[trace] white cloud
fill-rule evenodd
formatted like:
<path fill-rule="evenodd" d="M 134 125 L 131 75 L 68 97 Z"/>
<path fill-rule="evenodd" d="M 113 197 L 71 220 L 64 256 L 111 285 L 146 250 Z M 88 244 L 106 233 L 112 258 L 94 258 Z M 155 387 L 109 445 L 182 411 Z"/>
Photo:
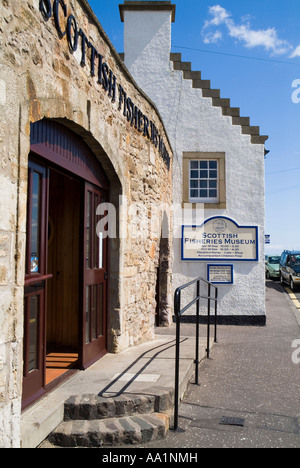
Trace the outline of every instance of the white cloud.
<path fill-rule="evenodd" d="M 208 27 L 212 25 L 217 26 L 224 23 L 225 22 L 230 18 L 231 14 L 224 9 L 224 8 L 219 5 L 215 5 L 215 6 L 209 8 L 209 10 L 210 14 L 214 17 L 210 21 L 206 21 L 204 27 L 204 28 Z"/>
<path fill-rule="evenodd" d="M 242 17 L 240 24 L 236 24 L 232 18 L 232 14 L 219 5 L 214 6 L 209 8 L 209 12 L 212 16 L 212 20 L 206 20 L 202 31 L 205 43 L 216 42 L 222 39 L 222 34 L 219 28 L 214 34 L 211 30 L 211 28 L 216 27 L 225 26 L 230 37 L 244 43 L 245 47 L 249 48 L 262 47 L 267 51 L 273 54 L 279 55 L 289 52 L 292 48 L 291 44 L 287 41 L 280 39 L 275 28 L 269 28 L 261 30 L 252 29 L 247 16 Z M 300 57 L 300 45 L 298 52 Z"/>
<path fill-rule="evenodd" d="M 290 58 L 293 58 L 300 57 L 300 44 L 292 53 L 290 56 Z"/>
<path fill-rule="evenodd" d="M 237 26 L 233 24 L 228 26 L 230 36 L 244 42 L 247 48 L 264 47 L 268 51 L 278 55 L 286 53 L 291 50 L 291 45 L 286 41 L 279 39 L 277 32 L 275 28 L 271 28 L 264 30 L 252 30 L 249 24 Z"/>
<path fill-rule="evenodd" d="M 207 33 L 204 38 L 204 43 L 208 44 L 212 43 L 216 43 L 220 40 L 221 40 L 223 36 L 221 32 L 219 31 L 214 32 L 216 33 L 210 32 L 212 33 Z"/>

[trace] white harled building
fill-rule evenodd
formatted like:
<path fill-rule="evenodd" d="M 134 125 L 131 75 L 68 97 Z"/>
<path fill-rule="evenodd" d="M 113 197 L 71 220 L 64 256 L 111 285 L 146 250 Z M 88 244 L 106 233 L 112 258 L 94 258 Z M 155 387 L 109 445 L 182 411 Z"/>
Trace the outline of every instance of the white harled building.
<path fill-rule="evenodd" d="M 175 227 L 173 277 L 173 289 L 200 276 L 205 279 L 215 278 L 219 291 L 219 307 L 220 323 L 264 325 L 266 321 L 265 310 L 265 270 L 264 259 L 265 193 L 264 172 L 265 142 L 268 137 L 260 135 L 258 126 L 250 126 L 250 118 L 240 116 L 240 109 L 231 107 L 229 99 L 221 98 L 220 90 L 211 89 L 209 80 L 202 80 L 200 71 L 192 71 L 192 63 L 181 61 L 181 54 L 171 53 L 171 34 L 172 24 L 175 20 L 176 5 L 168 1 L 125 1 L 120 7 L 121 19 L 124 24 L 124 62 L 136 81 L 156 104 L 163 118 L 174 152 L 173 179 L 173 193 L 174 207 L 188 204 L 200 212 L 204 208 L 205 234 L 200 235 L 203 245 L 209 237 L 211 244 L 205 246 L 208 257 L 194 258 L 197 253 L 192 252 L 191 257 L 183 253 L 181 228 L 175 218 Z M 223 255 L 217 244 L 226 242 Z M 249 242 L 253 244 L 255 252 L 247 252 Z M 233 249 L 228 253 L 229 243 L 238 244 Z"/>

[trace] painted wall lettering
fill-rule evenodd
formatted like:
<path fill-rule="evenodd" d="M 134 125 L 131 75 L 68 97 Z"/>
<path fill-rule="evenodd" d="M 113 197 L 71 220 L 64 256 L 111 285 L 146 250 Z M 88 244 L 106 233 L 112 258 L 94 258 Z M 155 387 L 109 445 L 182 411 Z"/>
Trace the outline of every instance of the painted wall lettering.
<path fill-rule="evenodd" d="M 91 43 L 75 17 L 69 10 L 65 0 L 48 0 L 39 0 L 39 8 L 44 20 L 48 22 L 53 15 L 55 27 L 61 40 L 66 37 L 71 55 L 74 54 L 80 47 L 81 55 L 80 66 L 84 69 L 87 65 L 87 50 L 89 50 L 90 59 L 89 61 L 90 75 L 97 78 L 97 82 L 108 96 L 112 103 L 118 102 L 118 107 L 119 111 L 123 111 L 123 115 L 131 125 L 157 148 L 168 169 L 170 169 L 170 157 L 163 139 L 154 123 L 139 109 L 127 94 L 122 85 L 117 83 L 117 79 L 102 55 L 98 51 L 94 44 Z M 117 100 L 117 91 L 119 95 Z"/>

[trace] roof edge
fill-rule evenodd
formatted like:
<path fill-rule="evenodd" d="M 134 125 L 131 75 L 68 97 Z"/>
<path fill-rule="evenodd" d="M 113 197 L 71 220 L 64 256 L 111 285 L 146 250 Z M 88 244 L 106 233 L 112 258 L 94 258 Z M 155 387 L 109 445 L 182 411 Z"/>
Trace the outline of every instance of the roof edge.
<path fill-rule="evenodd" d="M 120 4 L 119 7 L 120 12 L 121 22 L 124 22 L 124 12 L 127 11 L 170 11 L 172 14 L 172 22 L 175 23 L 176 9 L 176 5 L 171 3 L 171 1 L 138 1 L 124 0 L 124 4 Z"/>

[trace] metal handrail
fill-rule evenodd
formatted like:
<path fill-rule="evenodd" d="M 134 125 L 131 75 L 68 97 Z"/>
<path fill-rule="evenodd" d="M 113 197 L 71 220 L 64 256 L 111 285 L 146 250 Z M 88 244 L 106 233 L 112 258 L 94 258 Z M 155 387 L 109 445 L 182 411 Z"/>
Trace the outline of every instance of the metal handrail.
<path fill-rule="evenodd" d="M 217 343 L 217 316 L 218 294 L 218 288 L 200 277 L 176 289 L 174 299 L 174 311 L 176 319 L 176 351 L 175 374 L 175 381 L 174 424 L 174 430 L 178 430 L 178 418 L 179 396 L 179 373 L 180 351 L 180 331 L 181 317 L 192 305 L 196 304 L 196 347 L 194 364 L 195 362 L 195 385 L 199 385 L 199 348 L 200 302 L 201 299 L 207 299 L 207 347 L 206 351 L 208 359 L 210 355 L 210 326 L 211 322 L 210 319 L 211 301 L 214 301 L 215 305 L 214 342 Z M 181 309 L 181 291 L 195 284 L 196 284 L 196 297 L 188 305 Z M 201 295 L 201 282 L 206 284 L 208 288 L 208 292 L 207 295 Z M 211 288 L 214 288 L 215 292 L 215 297 L 211 297 Z"/>

